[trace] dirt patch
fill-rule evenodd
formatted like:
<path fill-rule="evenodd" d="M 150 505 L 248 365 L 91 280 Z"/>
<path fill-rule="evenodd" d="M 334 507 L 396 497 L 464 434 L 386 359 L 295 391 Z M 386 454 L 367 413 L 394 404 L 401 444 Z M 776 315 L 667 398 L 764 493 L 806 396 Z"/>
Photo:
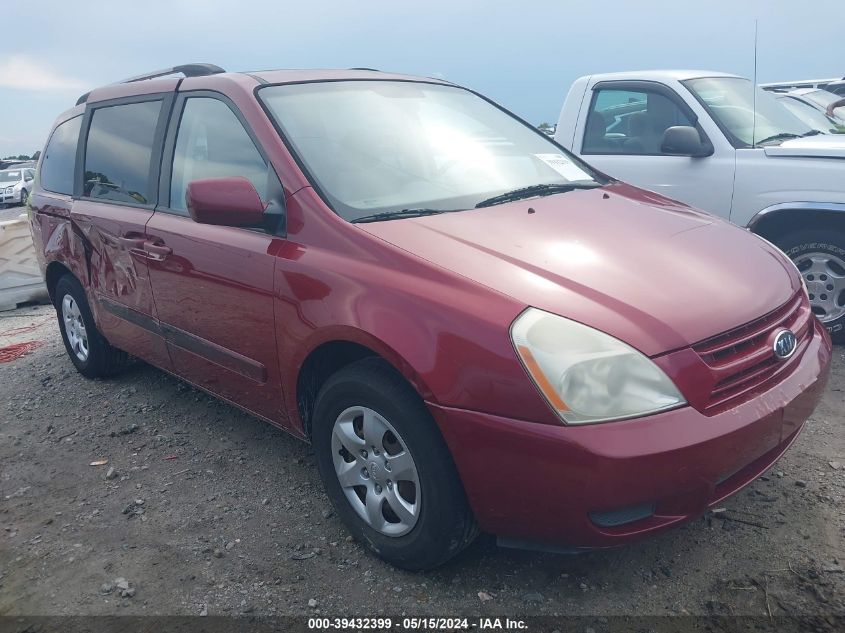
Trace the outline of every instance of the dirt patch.
<path fill-rule="evenodd" d="M 91 382 L 78 375 L 66 357 L 50 307 L 44 306 L 2 314 L 0 332 L 36 325 L 25 337 L 44 344 L 23 357 L 0 367 L 0 614 L 362 615 L 635 615 L 702 614 L 794 615 L 845 614 L 845 419 L 845 353 L 838 346 L 828 392 L 801 437 L 774 469 L 714 513 L 680 529 L 629 547 L 574 556 L 554 555 L 498 549 L 489 538 L 482 538 L 452 564 L 427 574 L 404 573 L 378 561 L 348 537 L 323 494 L 310 447 L 140 362 L 115 379 Z"/>

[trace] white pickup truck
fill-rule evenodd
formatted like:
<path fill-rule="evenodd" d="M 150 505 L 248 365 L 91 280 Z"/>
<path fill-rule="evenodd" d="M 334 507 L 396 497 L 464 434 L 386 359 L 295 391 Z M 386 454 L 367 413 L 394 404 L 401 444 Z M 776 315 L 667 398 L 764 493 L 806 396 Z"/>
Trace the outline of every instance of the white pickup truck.
<path fill-rule="evenodd" d="M 771 94 L 753 86 L 749 80 L 725 73 L 693 71 L 641 71 L 584 76 L 575 81 L 568 93 L 554 134 L 557 142 L 606 174 L 728 219 L 751 230 L 779 246 L 791 257 L 805 278 L 813 310 L 832 333 L 845 334 L 845 136 L 818 134 L 789 112 Z"/>

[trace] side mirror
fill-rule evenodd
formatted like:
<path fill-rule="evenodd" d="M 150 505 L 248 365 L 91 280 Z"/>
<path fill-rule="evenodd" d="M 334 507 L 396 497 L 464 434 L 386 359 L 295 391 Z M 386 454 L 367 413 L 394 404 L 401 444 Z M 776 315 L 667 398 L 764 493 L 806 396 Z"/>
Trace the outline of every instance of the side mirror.
<path fill-rule="evenodd" d="M 237 227 L 254 227 L 262 224 L 266 207 L 252 183 L 245 177 L 227 177 L 195 180 L 188 184 L 186 192 L 186 205 L 192 219 L 197 223 Z"/>
<path fill-rule="evenodd" d="M 665 154 L 694 157 L 702 157 L 711 155 L 713 151 L 712 147 L 702 142 L 699 132 L 696 128 L 689 126 L 672 126 L 665 130 L 661 143 L 661 152 Z"/>

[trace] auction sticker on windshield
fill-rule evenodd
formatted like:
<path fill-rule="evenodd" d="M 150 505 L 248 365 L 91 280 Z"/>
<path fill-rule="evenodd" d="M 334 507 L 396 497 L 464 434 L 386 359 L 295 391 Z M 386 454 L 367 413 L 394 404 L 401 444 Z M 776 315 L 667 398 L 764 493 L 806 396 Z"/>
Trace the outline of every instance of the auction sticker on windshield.
<path fill-rule="evenodd" d="M 568 180 L 574 181 L 590 179 L 590 176 L 562 154 L 556 153 L 550 153 L 548 154 L 534 154 L 534 156 L 545 163 L 554 170 Z"/>

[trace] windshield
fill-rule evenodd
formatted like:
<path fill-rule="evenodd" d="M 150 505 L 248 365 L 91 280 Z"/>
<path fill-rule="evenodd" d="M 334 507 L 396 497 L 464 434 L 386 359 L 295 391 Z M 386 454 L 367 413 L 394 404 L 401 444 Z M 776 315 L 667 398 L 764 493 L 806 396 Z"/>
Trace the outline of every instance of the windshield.
<path fill-rule="evenodd" d="M 804 102 L 788 96 L 782 96 L 777 99 L 791 112 L 809 126 L 824 133 L 840 133 L 839 129 L 823 112 Z"/>
<path fill-rule="evenodd" d="M 16 182 L 21 179 L 21 171 L 17 170 L 15 171 L 0 171 L 0 182 L 7 183 Z"/>
<path fill-rule="evenodd" d="M 316 186 L 339 215 L 350 221 L 379 214 L 418 209 L 452 210 L 467 209 L 498 194 L 536 185 L 596 184 L 591 170 L 578 159 L 564 152 L 541 133 L 525 125 L 473 93 L 461 88 L 418 82 L 376 80 L 292 84 L 264 87 L 258 93 Z"/>
<path fill-rule="evenodd" d="M 755 89 L 749 80 L 736 77 L 713 77 L 687 80 L 683 82 L 708 111 L 735 147 L 747 148 L 762 143 L 782 142 L 788 138 L 806 135 L 814 130 L 784 107 L 772 94 L 759 88 Z M 754 116 L 756 92 L 756 117 Z"/>

